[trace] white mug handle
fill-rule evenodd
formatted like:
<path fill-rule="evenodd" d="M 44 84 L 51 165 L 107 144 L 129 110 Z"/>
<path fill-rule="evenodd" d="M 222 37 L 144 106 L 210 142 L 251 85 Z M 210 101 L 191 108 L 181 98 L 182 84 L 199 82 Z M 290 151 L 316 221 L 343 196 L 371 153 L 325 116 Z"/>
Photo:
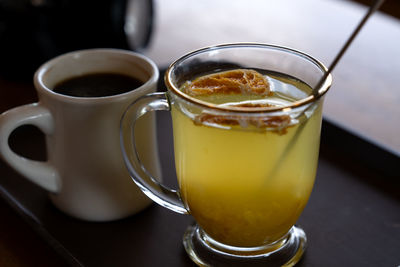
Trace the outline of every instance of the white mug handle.
<path fill-rule="evenodd" d="M 0 114 L 0 156 L 13 168 L 28 179 L 34 183 L 51 192 L 58 193 L 61 188 L 61 179 L 56 169 L 48 162 L 37 161 L 28 159 L 13 152 L 9 146 L 9 137 L 14 130 L 20 126 L 29 124 L 36 126 L 47 135 L 53 134 L 54 125 L 53 118 L 49 110 L 41 105 L 40 103 L 34 103 L 17 107 Z"/>

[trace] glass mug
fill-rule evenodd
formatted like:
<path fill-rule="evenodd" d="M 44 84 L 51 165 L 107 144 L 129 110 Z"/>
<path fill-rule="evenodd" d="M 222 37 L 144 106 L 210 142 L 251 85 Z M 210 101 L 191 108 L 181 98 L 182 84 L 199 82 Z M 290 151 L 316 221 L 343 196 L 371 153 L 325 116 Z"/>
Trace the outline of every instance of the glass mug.
<path fill-rule="evenodd" d="M 120 139 L 125 163 L 132 178 L 145 194 L 155 202 L 178 213 L 191 214 L 197 223 L 190 226 L 184 235 L 183 244 L 190 258 L 200 266 L 241 266 L 246 265 L 291 266 L 299 261 L 306 247 L 307 240 L 304 231 L 295 224 L 309 198 L 315 180 L 319 150 L 323 97 L 330 87 L 332 80 L 330 74 L 319 88 L 314 88 L 326 72 L 326 68 L 320 62 L 301 52 L 287 48 L 271 45 L 242 43 L 216 46 L 195 51 L 175 61 L 165 73 L 166 93 L 154 93 L 140 98 L 128 107 L 121 121 Z M 191 97 L 179 89 L 186 81 L 203 75 L 236 68 L 266 70 L 297 78 L 316 90 L 295 101 L 283 106 L 249 108 L 214 104 Z M 133 140 L 136 120 L 149 111 L 166 110 L 171 112 L 173 127 L 175 163 L 179 187 L 178 191 L 166 187 L 148 172 L 141 163 Z M 251 127 L 248 122 L 256 121 L 272 122 L 265 127 Z M 230 125 L 219 122 L 233 119 L 240 121 L 239 125 Z M 288 123 L 278 129 L 273 122 L 278 122 L 288 118 Z M 213 120 L 201 120 L 204 115 L 219 119 Z"/>

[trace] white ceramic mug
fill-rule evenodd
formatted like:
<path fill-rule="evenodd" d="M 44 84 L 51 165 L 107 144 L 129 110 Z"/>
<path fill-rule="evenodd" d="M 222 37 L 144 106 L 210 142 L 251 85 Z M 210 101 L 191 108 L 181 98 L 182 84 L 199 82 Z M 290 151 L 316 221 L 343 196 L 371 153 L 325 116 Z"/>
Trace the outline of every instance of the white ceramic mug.
<path fill-rule="evenodd" d="M 59 209 L 74 217 L 91 221 L 106 221 L 118 219 L 134 214 L 149 205 L 149 201 L 131 179 L 124 165 L 119 144 L 119 123 L 123 112 L 131 102 L 140 96 L 155 91 L 159 75 L 157 67 L 150 59 L 133 52 L 114 49 L 90 49 L 68 53 L 55 58 L 41 66 L 34 75 L 34 83 L 40 102 L 14 108 L 0 115 L 0 154 L 5 161 L 22 175 L 50 192 L 50 199 Z M 69 78 L 90 73 L 115 73 L 131 76 L 142 81 L 143 85 L 126 93 L 103 97 L 72 97 L 51 91 L 57 83 Z M 24 124 L 31 124 L 42 130 L 46 136 L 47 158 L 45 162 L 27 159 L 13 152 L 9 147 L 8 140 L 13 130 Z M 158 178 L 160 173 L 156 149 L 155 118 L 150 116 L 143 120 L 138 128 L 136 141 L 141 149 L 140 153 L 144 163 Z"/>

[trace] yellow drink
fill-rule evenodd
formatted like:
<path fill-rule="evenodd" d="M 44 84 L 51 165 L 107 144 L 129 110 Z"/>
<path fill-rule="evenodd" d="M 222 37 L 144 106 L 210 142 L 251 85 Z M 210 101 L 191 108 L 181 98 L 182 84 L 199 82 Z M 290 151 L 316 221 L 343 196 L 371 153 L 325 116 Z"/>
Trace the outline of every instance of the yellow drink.
<path fill-rule="evenodd" d="M 240 126 L 216 127 L 196 123 L 174 104 L 172 110 L 176 169 L 182 198 L 188 209 L 197 222 L 210 237 L 227 245 L 246 247 L 260 246 L 275 241 L 285 235 L 297 220 L 307 202 L 314 183 L 319 147 L 319 142 L 322 107 L 320 105 L 303 120 L 293 122 L 281 132 L 256 127 L 251 125 L 244 128 Z M 263 100 L 282 104 L 290 102 L 309 93 L 310 88 L 302 82 L 284 77 L 276 77 L 270 80 L 274 88 L 273 96 L 268 96 Z M 208 100 L 215 103 L 234 102 L 232 96 L 210 96 Z M 295 141 L 292 145 L 288 145 L 294 137 Z M 246 96 L 241 96 L 240 100 L 245 100 Z"/>

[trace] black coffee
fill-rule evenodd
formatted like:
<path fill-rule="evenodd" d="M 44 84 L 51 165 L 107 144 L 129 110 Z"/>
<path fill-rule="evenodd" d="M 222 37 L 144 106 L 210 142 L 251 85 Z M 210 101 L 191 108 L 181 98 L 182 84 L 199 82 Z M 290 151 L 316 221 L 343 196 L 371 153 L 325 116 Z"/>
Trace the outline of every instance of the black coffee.
<path fill-rule="evenodd" d="M 107 73 L 94 73 L 92 74 L 85 74 L 87 75 L 73 77 L 60 82 L 54 87 L 53 91 L 61 94 L 78 97 L 99 97 L 110 96 L 125 93 L 135 89 L 141 86 L 143 82 L 135 78 L 128 76 L 119 74 Z"/>

